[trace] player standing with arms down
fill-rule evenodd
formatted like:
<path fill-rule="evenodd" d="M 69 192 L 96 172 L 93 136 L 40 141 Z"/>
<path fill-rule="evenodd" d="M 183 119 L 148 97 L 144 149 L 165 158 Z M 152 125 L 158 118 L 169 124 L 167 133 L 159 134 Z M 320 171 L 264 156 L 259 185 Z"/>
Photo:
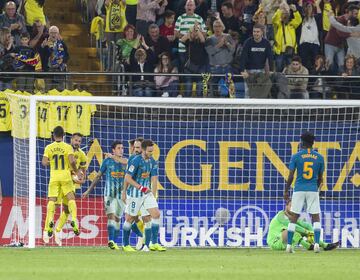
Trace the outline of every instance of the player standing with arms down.
<path fill-rule="evenodd" d="M 120 226 L 120 220 L 125 208 L 125 203 L 121 199 L 121 194 L 123 186 L 126 167 L 127 159 L 123 158 L 124 147 L 121 141 L 114 141 L 112 144 L 112 155 L 106 158 L 103 162 L 98 173 L 87 190 L 83 193 L 82 198 L 86 198 L 100 180 L 104 173 L 106 177 L 104 192 L 104 200 L 105 210 L 108 221 L 107 225 L 108 235 L 108 245 L 110 249 L 119 250 L 118 246 L 115 242 L 115 238 L 119 236 Z"/>
<path fill-rule="evenodd" d="M 127 190 L 127 204 L 125 213 L 125 222 L 123 226 L 123 249 L 128 252 L 135 251 L 129 244 L 129 238 L 132 224 L 136 218 L 140 209 L 145 225 L 145 245 L 142 250 L 146 251 L 150 250 L 155 251 L 163 251 L 167 250 L 158 243 L 158 237 L 160 218 L 160 213 L 155 195 L 157 191 L 158 177 L 158 164 L 152 156 L 154 148 L 154 143 L 150 140 L 144 140 L 141 145 L 142 149 L 142 154 L 134 158 L 128 165 L 124 181 L 130 184 Z M 151 240 L 152 245 L 149 244 Z"/>
<path fill-rule="evenodd" d="M 312 149 L 315 138 L 312 132 L 306 131 L 301 136 L 301 151 L 292 156 L 289 167 L 290 171 L 286 185 L 284 194 L 284 198 L 287 202 L 289 199 L 289 190 L 294 178 L 295 171 L 297 171 L 297 175 L 292 200 L 291 212 L 294 214 L 290 216 L 290 222 L 287 229 L 288 231 L 286 252 L 293 253 L 293 249 L 292 244 L 294 233 L 296 230 L 296 223 L 305 205 L 307 207 L 307 211 L 311 216 L 313 224 L 314 234 L 314 253 L 320 253 L 320 245 L 319 247 L 321 226 L 320 221 L 320 213 L 319 190 L 323 181 L 324 163 L 324 157 Z"/>
<path fill-rule="evenodd" d="M 62 194 L 68 201 L 68 208 L 72 218 L 71 225 L 75 234 L 79 235 L 79 229 L 76 221 L 77 209 L 75 201 L 75 196 L 73 190 L 73 183 L 71 173 L 72 169 L 81 181 L 83 175 L 80 169 L 77 168 L 72 146 L 63 142 L 64 134 L 64 130 L 60 125 L 54 128 L 53 134 L 54 142 L 46 146 L 42 160 L 42 166 L 50 166 L 50 179 L 48 189 L 48 197 L 47 212 L 44 229 L 43 239 L 45 243 L 49 243 L 49 238 L 53 235 L 55 204 L 58 196 Z"/>

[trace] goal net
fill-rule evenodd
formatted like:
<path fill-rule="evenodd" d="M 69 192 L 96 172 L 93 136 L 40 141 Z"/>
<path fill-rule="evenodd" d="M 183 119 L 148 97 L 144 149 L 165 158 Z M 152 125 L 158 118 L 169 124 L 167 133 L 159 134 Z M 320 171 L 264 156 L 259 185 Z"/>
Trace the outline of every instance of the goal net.
<path fill-rule="evenodd" d="M 87 199 L 81 199 L 81 193 L 87 189 L 104 159 L 104 153 L 111 152 L 111 143 L 115 140 L 123 140 L 125 149 L 125 157 L 129 155 L 128 140 L 140 137 L 153 140 L 156 144 L 154 156 L 159 162 L 159 179 L 160 185 L 158 201 L 161 212 L 160 242 L 167 247 L 177 246 L 186 247 L 202 246 L 221 247 L 266 246 L 266 238 L 271 218 L 284 207 L 283 193 L 291 155 L 297 152 L 301 133 L 306 130 L 312 131 L 316 138 L 315 148 L 324 156 L 326 165 L 324 182 L 321 192 L 321 206 L 322 236 L 325 241 L 341 241 L 341 247 L 359 247 L 360 205 L 359 201 L 360 185 L 359 163 L 360 155 L 359 131 L 360 101 L 251 100 L 217 99 L 151 99 L 74 96 L 17 96 L 8 94 L 12 111 L 14 143 L 14 200 L 12 230 L 12 241 L 19 241 L 31 247 L 44 244 L 41 238 L 46 212 L 47 188 L 49 177 L 49 170 L 41 166 L 44 147 L 51 142 L 52 118 L 63 125 L 68 134 L 65 139 L 68 143 L 72 132 L 82 132 L 83 125 L 88 126 L 81 147 L 88 157 L 87 181 L 76 193 L 80 236 L 75 237 L 68 222 L 62 230 L 63 246 L 91 246 L 107 244 L 107 223 L 103 202 L 104 177 Z M 57 208 L 54 221 L 58 219 L 61 208 Z M 116 242 L 123 243 L 121 230 Z M 132 235 L 131 244 L 135 243 L 136 236 Z M 301 219 L 310 219 L 304 213 Z M 49 245 L 56 245 L 52 239 Z"/>

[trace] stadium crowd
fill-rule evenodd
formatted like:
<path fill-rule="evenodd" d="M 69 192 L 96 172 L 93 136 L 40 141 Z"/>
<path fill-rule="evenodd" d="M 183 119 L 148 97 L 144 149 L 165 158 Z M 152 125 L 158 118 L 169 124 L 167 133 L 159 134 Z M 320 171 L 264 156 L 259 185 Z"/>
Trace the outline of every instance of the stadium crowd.
<path fill-rule="evenodd" d="M 134 75 L 126 83 L 132 87 L 131 94 L 137 96 L 189 97 L 210 95 L 215 97 L 286 98 L 358 98 L 360 92 L 358 79 L 350 77 L 358 75 L 360 51 L 359 1 L 347 0 L 87 0 L 87 7 L 91 22 L 90 32 L 95 34 L 99 45 L 108 50 L 105 55 L 110 56 L 110 44 L 116 44 L 116 65 L 111 65 L 106 58 L 105 70 L 110 71 L 140 73 L 157 73 L 153 75 Z M 44 0 L 0 1 L 3 13 L 0 17 L 0 71 L 38 71 L 67 72 L 68 50 L 58 27 L 50 25 L 43 12 Z M 47 89 L 64 90 L 65 79 L 57 75 L 46 82 Z M 33 77 L 18 77 L 17 89 L 32 92 Z M 0 90 L 11 88 L 12 78 L 0 78 Z M 325 75 L 339 75 L 341 79 L 322 78 Z M 98 29 L 103 29 L 105 36 L 99 36 L 103 33 Z M 310 74 L 317 77 L 306 77 Z M 129 94 L 124 90 L 123 95 Z"/>

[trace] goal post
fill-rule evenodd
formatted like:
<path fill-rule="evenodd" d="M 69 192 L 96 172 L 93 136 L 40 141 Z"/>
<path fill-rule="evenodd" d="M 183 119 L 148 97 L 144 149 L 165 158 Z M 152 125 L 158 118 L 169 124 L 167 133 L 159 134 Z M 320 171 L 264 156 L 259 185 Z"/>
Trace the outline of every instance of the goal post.
<path fill-rule="evenodd" d="M 159 175 L 160 187 L 158 200 L 161 212 L 160 242 L 166 246 L 195 247 L 261 247 L 266 246 L 266 236 L 271 218 L 284 207 L 283 192 L 291 155 L 297 151 L 300 134 L 305 130 L 313 131 L 316 138 L 315 148 L 326 158 L 326 178 L 321 194 L 323 238 L 327 241 L 341 241 L 342 246 L 358 248 L 360 216 L 360 176 L 357 172 L 360 159 L 359 131 L 360 127 L 360 100 L 284 100 L 153 98 L 70 96 L 35 96 L 27 97 L 29 117 L 18 124 L 17 129 L 29 122 L 29 136 L 20 141 L 14 136 L 14 160 L 27 159 L 27 166 L 15 168 L 15 173 L 24 168 L 25 177 L 13 188 L 27 189 L 27 200 L 18 200 L 21 205 L 15 209 L 21 212 L 23 223 L 13 223 L 13 239 L 22 241 L 30 248 L 42 245 L 41 230 L 45 214 L 48 173 L 40 164 L 44 147 L 52 141 L 48 138 L 39 137 L 39 103 L 60 104 L 59 106 L 73 108 L 75 114 L 81 112 L 74 104 L 96 105 L 97 110 L 90 117 L 90 133 L 84 137 L 82 146 L 88 157 L 88 180 L 77 193 L 78 217 L 81 233 L 79 237 L 73 236 L 68 225 L 63 230 L 63 246 L 86 246 L 105 245 L 107 240 L 106 219 L 102 198 L 104 177 L 88 200 L 82 200 L 79 195 L 87 188 L 98 170 L 106 152 L 111 152 L 110 145 L 113 140 L 123 140 L 126 158 L 129 152 L 127 141 L 136 137 L 151 138 L 155 143 L 154 157 L 159 160 Z M 22 120 L 13 116 L 13 121 L 18 122 Z M 7 94 L 9 100 L 15 95 Z M 61 209 L 57 209 L 56 220 Z"/>

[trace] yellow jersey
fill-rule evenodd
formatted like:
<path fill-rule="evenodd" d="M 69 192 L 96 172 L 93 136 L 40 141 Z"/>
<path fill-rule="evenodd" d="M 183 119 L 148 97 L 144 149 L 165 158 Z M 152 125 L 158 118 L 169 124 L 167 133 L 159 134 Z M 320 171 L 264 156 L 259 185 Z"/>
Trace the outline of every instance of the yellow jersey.
<path fill-rule="evenodd" d="M 67 118 L 69 111 L 69 103 L 67 102 L 51 102 L 49 106 L 49 130 L 52 131 L 57 126 L 62 126 L 64 129 L 66 133 L 67 131 Z M 66 91 L 60 92 L 55 89 L 48 91 L 49 96 L 50 95 L 60 96 L 63 95 L 68 95 Z"/>
<path fill-rule="evenodd" d="M 106 32 L 123 32 L 124 29 L 127 24 L 125 13 L 126 9 L 126 5 L 124 5 L 120 0 L 119 4 L 112 3 L 112 0 L 106 8 L 105 31 Z"/>
<path fill-rule="evenodd" d="M 29 114 L 30 98 L 26 98 L 32 95 L 27 92 L 16 91 L 15 94 L 18 94 L 10 99 L 10 104 L 12 116 L 12 136 L 16 138 L 23 139 L 29 138 Z"/>
<path fill-rule="evenodd" d="M 46 21 L 44 11 L 43 12 L 43 7 L 40 7 L 36 1 L 37 0 L 26 0 L 24 6 L 25 13 L 26 25 L 31 26 L 34 24 L 35 20 L 40 20 L 40 22 L 44 25 L 46 25 Z"/>
<path fill-rule="evenodd" d="M 80 148 L 76 150 L 74 149 L 73 148 L 74 152 L 74 156 L 76 161 L 76 165 L 78 169 L 82 169 L 82 168 L 86 170 L 87 166 L 87 157 L 85 153 Z M 79 189 L 81 187 L 80 184 L 74 184 L 76 189 Z"/>
<path fill-rule="evenodd" d="M 10 105 L 7 97 L 4 93 L 0 91 L 0 131 L 10 131 L 12 126 L 11 123 Z"/>
<path fill-rule="evenodd" d="M 38 102 L 37 105 L 38 119 L 37 117 L 38 129 L 38 134 L 37 132 L 38 137 L 43 138 L 51 138 L 51 131 L 49 128 L 49 113 L 50 103 L 48 102 Z M 39 92 L 38 92 L 34 95 L 44 95 L 43 93 Z"/>
<path fill-rule="evenodd" d="M 70 106 L 68 115 L 67 120 L 68 120 L 67 127 L 67 132 L 71 134 L 78 132 L 85 136 L 89 136 L 91 128 L 91 119 L 93 115 L 96 111 L 96 105 L 87 103 L 74 103 L 73 102 L 69 103 L 69 107 Z M 78 92 L 80 91 L 76 90 L 69 92 L 69 95 L 78 96 L 92 96 L 91 94 L 85 91 Z"/>
<path fill-rule="evenodd" d="M 74 154 L 72 146 L 62 141 L 58 142 L 55 141 L 45 147 L 44 156 L 48 158 L 50 162 L 50 182 L 61 181 L 59 182 L 72 181 L 71 172 L 68 156 Z"/>

